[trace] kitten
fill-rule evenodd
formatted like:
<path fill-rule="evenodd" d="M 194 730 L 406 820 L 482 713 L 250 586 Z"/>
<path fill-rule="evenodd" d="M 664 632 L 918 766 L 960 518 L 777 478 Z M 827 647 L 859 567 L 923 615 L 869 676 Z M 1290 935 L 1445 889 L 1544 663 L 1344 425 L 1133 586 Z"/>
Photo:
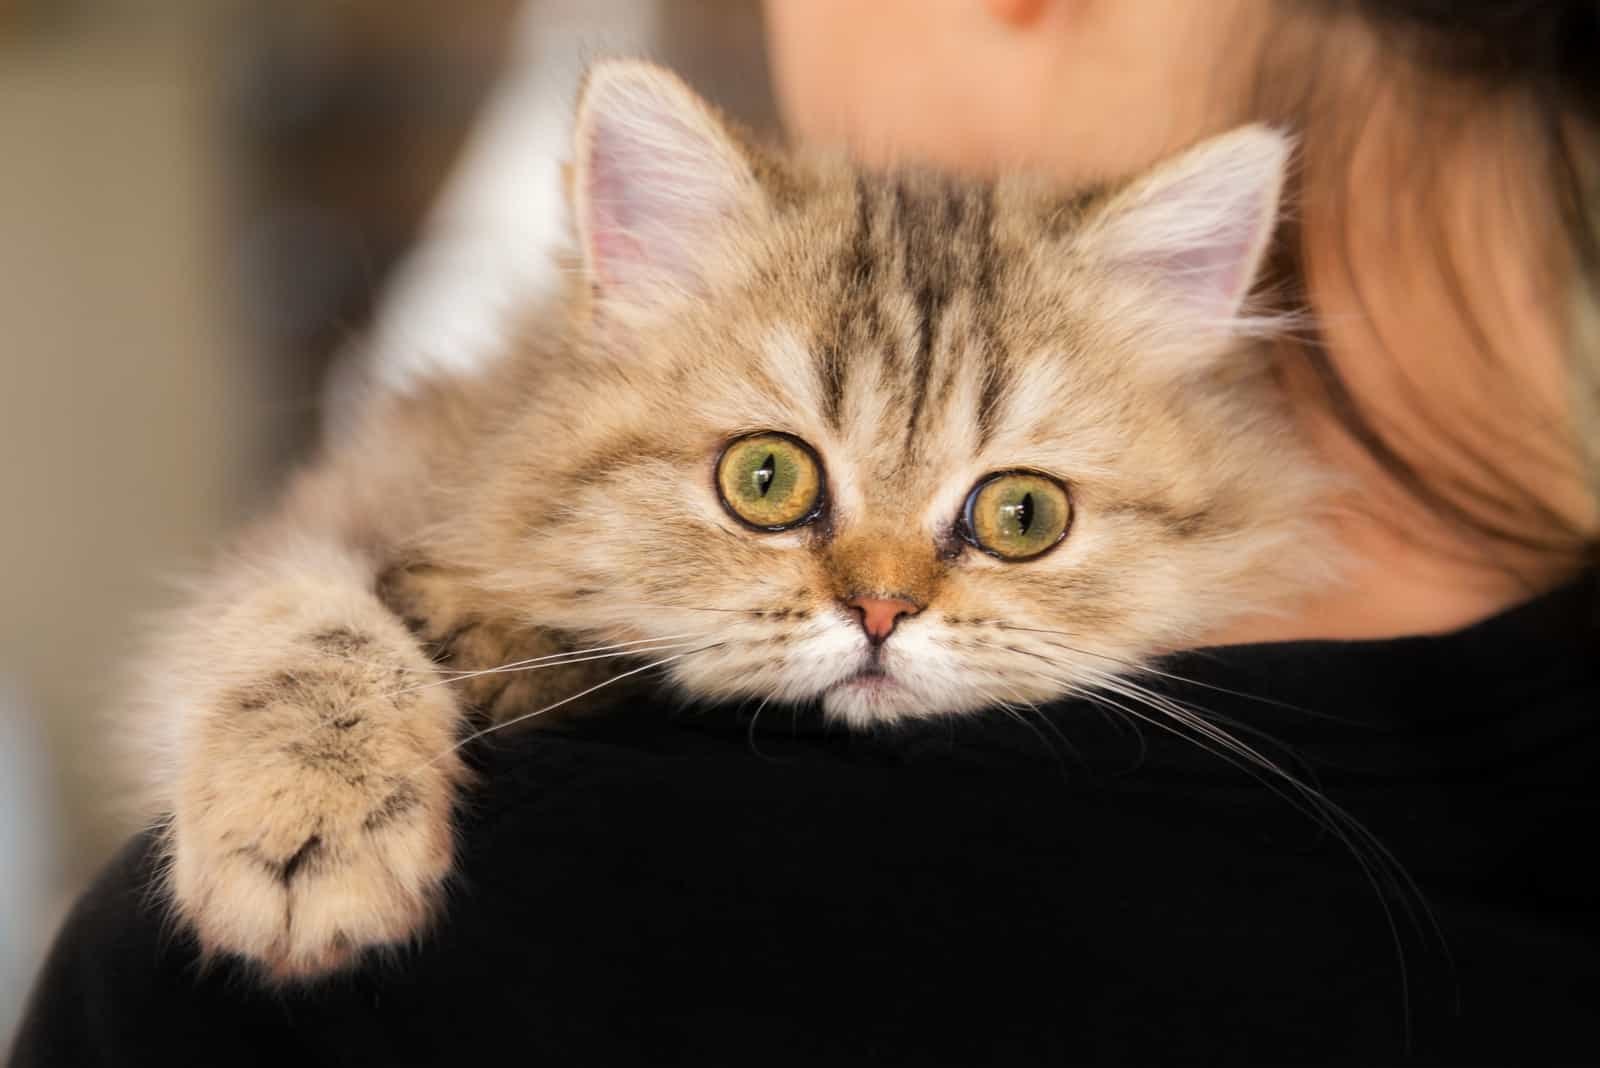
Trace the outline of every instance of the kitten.
<path fill-rule="evenodd" d="M 757 148 L 669 73 L 638 62 L 607 62 L 593 69 L 580 96 L 570 186 L 579 261 L 558 307 L 535 309 L 516 355 L 471 375 L 371 399 L 358 427 L 293 484 L 277 516 L 249 534 L 208 581 L 156 659 L 149 721 L 160 745 L 159 800 L 168 819 L 170 899 L 206 949 L 244 955 L 278 978 L 315 977 L 367 948 L 413 938 L 435 910 L 452 863 L 451 807 L 466 778 L 456 743 L 471 727 L 539 713 L 623 679 L 661 676 L 695 699 L 818 702 L 829 717 L 857 726 L 1057 698 L 1096 687 L 1284 597 L 1321 569 L 1313 519 L 1322 480 L 1296 441 L 1267 373 L 1260 320 L 1242 310 L 1273 227 L 1289 147 L 1278 133 L 1252 126 L 1202 144 L 1133 180 L 1070 195 L 1021 177 L 971 184 L 923 173 L 867 174 L 836 158 Z"/>

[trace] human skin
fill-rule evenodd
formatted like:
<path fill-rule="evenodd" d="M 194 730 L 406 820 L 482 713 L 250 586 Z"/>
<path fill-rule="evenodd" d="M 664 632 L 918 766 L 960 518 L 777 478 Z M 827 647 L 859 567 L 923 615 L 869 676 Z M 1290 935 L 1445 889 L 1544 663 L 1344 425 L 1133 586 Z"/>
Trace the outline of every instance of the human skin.
<path fill-rule="evenodd" d="M 1558 224 L 1544 205 L 1554 200 L 1524 160 L 1537 159 L 1531 110 L 1520 96 L 1482 97 L 1421 79 L 1381 56 L 1368 25 L 1296 13 L 1282 0 L 764 0 L 779 104 L 792 131 L 809 141 L 844 144 L 872 162 L 918 161 L 981 174 L 1016 165 L 1044 170 L 1070 183 L 1132 172 L 1195 140 L 1242 123 L 1267 119 L 1256 79 L 1296 82 L 1298 69 L 1315 67 L 1333 128 L 1360 130 L 1355 140 L 1319 140 L 1321 129 L 1302 134 L 1303 197 L 1296 205 L 1307 245 L 1307 287 L 1329 351 L 1361 410 L 1429 484 L 1468 494 L 1511 484 L 1531 491 L 1547 514 L 1518 533 L 1558 541 L 1567 529 L 1594 532 L 1600 519 L 1570 432 L 1562 339 L 1571 286 Z M 1277 639 L 1374 638 L 1448 631 L 1490 616 L 1564 579 L 1581 567 L 1580 552 L 1518 550 L 1444 518 L 1390 478 L 1332 414 L 1307 364 L 1286 358 L 1281 375 L 1307 435 L 1350 485 L 1332 520 L 1348 561 L 1346 583 L 1300 602 L 1288 616 L 1249 620 L 1208 638 L 1208 643 Z M 1424 136 L 1419 101 L 1435 120 L 1447 109 L 1449 137 Z M 1360 109 L 1359 122 L 1338 126 L 1340 109 Z M 1489 475 L 1476 456 L 1490 457 L 1499 470 Z"/>

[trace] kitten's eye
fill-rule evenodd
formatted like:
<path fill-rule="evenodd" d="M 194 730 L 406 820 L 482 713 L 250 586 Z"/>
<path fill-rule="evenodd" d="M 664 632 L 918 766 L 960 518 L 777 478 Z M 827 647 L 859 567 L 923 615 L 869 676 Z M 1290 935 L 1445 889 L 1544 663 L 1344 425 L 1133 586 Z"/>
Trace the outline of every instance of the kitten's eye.
<path fill-rule="evenodd" d="M 1064 487 L 1052 478 L 1027 472 L 1004 472 L 987 477 L 977 485 L 967 499 L 965 514 L 967 532 L 976 547 L 1008 561 L 1018 561 L 1037 557 L 1052 548 L 1064 538 L 1072 517 L 1071 503 Z"/>
<path fill-rule="evenodd" d="M 730 442 L 719 459 L 716 478 L 721 502 L 737 520 L 762 531 L 778 531 L 802 525 L 817 517 L 821 509 L 823 490 L 822 468 L 811 449 L 797 439 L 779 433 L 759 433 Z"/>

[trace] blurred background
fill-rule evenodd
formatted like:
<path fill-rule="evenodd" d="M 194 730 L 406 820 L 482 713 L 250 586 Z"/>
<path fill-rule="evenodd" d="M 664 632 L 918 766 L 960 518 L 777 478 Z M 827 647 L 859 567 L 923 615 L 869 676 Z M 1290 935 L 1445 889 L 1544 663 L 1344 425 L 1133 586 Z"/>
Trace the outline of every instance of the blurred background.
<path fill-rule="evenodd" d="M 388 367 L 443 364 L 496 341 L 497 312 L 541 283 L 548 247 L 562 232 L 556 182 L 575 79 L 588 57 L 620 51 L 664 60 L 751 126 L 774 126 L 756 0 L 0 0 L 0 610 L 0 1049 L 4 1049 L 41 954 L 73 898 L 133 827 L 114 802 L 111 735 L 124 666 L 150 616 L 172 602 L 172 580 L 269 501 L 286 468 L 307 454 L 329 409 L 325 384 L 340 360 L 373 359 Z"/>

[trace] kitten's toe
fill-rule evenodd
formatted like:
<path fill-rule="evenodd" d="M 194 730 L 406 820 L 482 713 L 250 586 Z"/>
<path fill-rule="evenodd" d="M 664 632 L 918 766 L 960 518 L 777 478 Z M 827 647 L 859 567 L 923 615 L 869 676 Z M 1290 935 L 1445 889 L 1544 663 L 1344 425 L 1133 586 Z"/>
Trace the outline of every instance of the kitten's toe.
<path fill-rule="evenodd" d="M 407 943 L 423 931 L 436 909 L 453 860 L 448 803 L 425 804 L 415 787 L 403 786 L 351 825 L 324 824 L 315 834 L 310 826 L 264 823 L 245 844 L 224 844 L 221 835 L 203 843 L 194 835 L 177 835 L 173 853 L 173 888 L 178 907 L 192 925 L 205 952 L 245 956 L 277 979 L 311 979 L 345 967 L 366 948 Z"/>

